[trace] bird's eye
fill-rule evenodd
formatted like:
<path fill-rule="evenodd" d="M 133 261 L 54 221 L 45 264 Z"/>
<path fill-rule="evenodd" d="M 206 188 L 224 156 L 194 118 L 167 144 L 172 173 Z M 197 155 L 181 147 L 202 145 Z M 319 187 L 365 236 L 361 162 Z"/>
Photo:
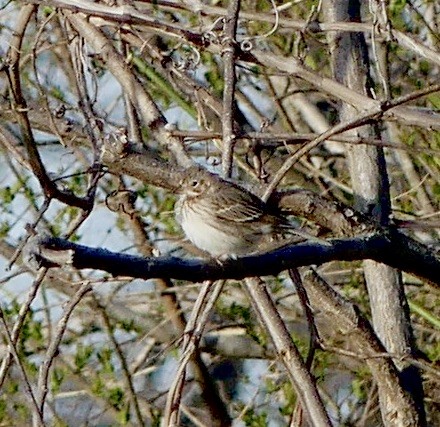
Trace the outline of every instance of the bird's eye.
<path fill-rule="evenodd" d="M 197 180 L 194 180 L 190 181 L 190 183 L 191 187 L 195 188 L 199 185 L 199 181 Z"/>

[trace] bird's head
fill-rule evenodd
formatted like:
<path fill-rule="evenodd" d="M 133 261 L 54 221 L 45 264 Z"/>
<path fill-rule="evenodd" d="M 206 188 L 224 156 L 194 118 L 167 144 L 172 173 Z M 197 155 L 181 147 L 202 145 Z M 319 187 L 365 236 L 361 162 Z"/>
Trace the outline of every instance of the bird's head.
<path fill-rule="evenodd" d="M 216 177 L 204 169 L 198 166 L 191 166 L 185 170 L 184 176 L 180 182 L 180 188 L 176 191 L 189 197 L 196 197 L 209 191 L 212 187 Z"/>

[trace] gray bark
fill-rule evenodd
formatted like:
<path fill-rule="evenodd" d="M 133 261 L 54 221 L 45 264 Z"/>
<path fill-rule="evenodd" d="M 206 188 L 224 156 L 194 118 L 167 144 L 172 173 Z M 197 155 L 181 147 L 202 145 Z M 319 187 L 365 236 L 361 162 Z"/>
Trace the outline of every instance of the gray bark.
<path fill-rule="evenodd" d="M 364 261 L 365 279 L 370 300 L 372 319 L 374 329 L 387 351 L 398 356 L 413 353 L 413 340 L 408 309 L 402 283 L 400 272 L 386 265 L 373 261 Z M 383 150 L 379 147 L 360 145 L 352 145 L 347 150 L 347 159 L 355 197 L 355 208 L 383 225 L 387 224 L 390 212 L 389 186 Z M 362 33 L 348 33 L 331 32 L 329 38 L 332 54 L 334 79 L 364 95 L 368 95 L 368 56 L 365 39 Z M 384 424 L 396 426 L 424 425 L 424 416 L 421 392 L 421 380 L 417 371 L 408 367 L 397 358 L 393 359 L 402 376 L 402 386 L 413 398 L 414 405 L 409 418 L 405 402 L 397 394 L 390 396 L 389 389 L 381 383 L 381 378 L 377 378 L 381 411 Z M 326 0 L 323 8 L 329 21 L 351 21 L 360 19 L 360 1 L 342 1 Z M 356 116 L 360 112 L 351 106 L 343 103 L 340 107 L 340 121 L 344 122 Z M 374 126 L 363 126 L 345 133 L 352 136 L 370 137 L 375 134 Z"/>

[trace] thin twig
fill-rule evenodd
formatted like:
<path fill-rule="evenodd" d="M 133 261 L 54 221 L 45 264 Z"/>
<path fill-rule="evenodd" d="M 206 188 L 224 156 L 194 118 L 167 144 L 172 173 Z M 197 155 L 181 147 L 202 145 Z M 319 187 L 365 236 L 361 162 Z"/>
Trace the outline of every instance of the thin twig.
<path fill-rule="evenodd" d="M 15 345 L 17 343 L 14 343 L 1 306 L 0 307 L 0 317 L 5 333 L 7 339 L 8 345 L 9 354 L 12 354 L 19 369 L 22 375 L 24 381 L 24 385 L 25 391 L 28 395 L 34 408 L 33 414 L 37 416 L 37 420 L 39 426 L 43 426 L 45 425 L 42 413 L 39 408 L 30 384 L 26 371 L 20 358 L 16 350 Z"/>
<path fill-rule="evenodd" d="M 288 272 L 291 279 L 295 286 L 299 300 L 305 315 L 308 324 L 310 337 L 309 344 L 308 353 L 305 362 L 307 369 L 311 370 L 316 350 L 316 348 L 320 346 L 320 339 L 318 331 L 315 322 L 313 312 L 311 308 L 309 299 L 306 290 L 304 286 L 300 275 L 298 269 L 289 269 Z"/>
<path fill-rule="evenodd" d="M 11 97 L 14 109 L 20 128 L 24 145 L 27 151 L 29 163 L 43 190 L 47 198 L 55 198 L 66 204 L 79 207 L 86 210 L 90 208 L 92 203 L 90 199 L 77 197 L 70 192 L 60 190 L 51 180 L 47 173 L 36 145 L 28 115 L 27 105 L 22 91 L 20 71 L 20 67 L 21 49 L 24 33 L 31 18 L 37 10 L 37 6 L 31 5 L 26 5 L 21 9 L 15 30 L 11 39 L 8 54 L 9 67 L 8 68 L 8 76 L 11 92 Z"/>
<path fill-rule="evenodd" d="M 134 408 L 135 422 L 138 426 L 143 426 L 144 424 L 142 415 L 139 404 L 138 398 L 134 389 L 133 378 L 128 366 L 126 358 L 118 342 L 115 337 L 112 325 L 109 316 L 104 307 L 103 308 L 96 299 L 97 304 L 96 304 L 101 314 L 105 328 L 115 350 L 117 356 L 121 364 L 122 378 L 130 400 Z M 152 418 L 151 410 L 149 413 L 149 417 Z"/>
<path fill-rule="evenodd" d="M 368 123 L 376 118 L 380 118 L 388 111 L 401 105 L 430 93 L 436 92 L 440 90 L 440 83 L 421 90 L 405 95 L 383 104 L 377 104 L 372 108 L 359 114 L 352 119 L 346 121 L 338 124 L 331 128 L 297 150 L 291 157 L 287 159 L 274 176 L 271 182 L 268 186 L 263 196 L 263 200 L 267 200 L 290 169 L 301 157 L 327 139 L 332 136 L 363 125 Z"/>
<path fill-rule="evenodd" d="M 40 369 L 38 381 L 38 392 L 39 390 L 38 403 L 39 410 L 43 415 L 44 411 L 44 407 L 48 390 L 48 381 L 50 369 L 58 351 L 62 339 L 67 326 L 68 321 L 74 309 L 81 300 L 85 294 L 91 290 L 90 282 L 86 280 L 76 292 L 65 307 L 63 314 L 59 321 L 54 338 L 48 348 L 43 362 Z"/>
<path fill-rule="evenodd" d="M 179 363 L 179 367 L 174 380 L 169 389 L 166 406 L 164 413 L 164 425 L 179 425 L 179 410 L 186 373 L 186 369 L 189 362 L 197 347 L 206 324 L 207 318 L 213 307 L 224 285 L 224 281 L 212 282 L 208 281 L 203 284 L 187 324 L 181 348 L 181 355 Z M 216 420 L 222 422 L 223 426 L 223 420 Z"/>
<path fill-rule="evenodd" d="M 18 317 L 14 325 L 11 336 L 11 341 L 13 345 L 16 345 L 22 328 L 31 305 L 35 298 L 39 288 L 42 282 L 45 277 L 47 272 L 47 268 L 42 268 L 37 275 L 32 285 L 26 300 L 22 305 L 19 312 Z M 10 350 L 5 356 L 2 361 L 0 369 L 0 390 L 4 383 L 7 373 L 12 361 L 12 355 Z"/>

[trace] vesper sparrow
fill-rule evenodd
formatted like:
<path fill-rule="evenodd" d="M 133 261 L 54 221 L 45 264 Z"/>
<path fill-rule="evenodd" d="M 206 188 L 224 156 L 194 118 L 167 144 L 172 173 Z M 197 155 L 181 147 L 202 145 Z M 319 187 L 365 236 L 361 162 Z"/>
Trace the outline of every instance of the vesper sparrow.
<path fill-rule="evenodd" d="M 181 226 L 186 236 L 194 245 L 215 257 L 243 255 L 256 252 L 278 236 L 288 233 L 295 234 L 307 239 L 320 240 L 308 234 L 296 229 L 278 209 L 265 202 L 245 189 L 231 182 L 225 180 L 209 172 L 198 166 L 193 166 L 187 169 L 184 177 L 177 191 L 180 195 L 175 208 L 176 219 Z"/>

